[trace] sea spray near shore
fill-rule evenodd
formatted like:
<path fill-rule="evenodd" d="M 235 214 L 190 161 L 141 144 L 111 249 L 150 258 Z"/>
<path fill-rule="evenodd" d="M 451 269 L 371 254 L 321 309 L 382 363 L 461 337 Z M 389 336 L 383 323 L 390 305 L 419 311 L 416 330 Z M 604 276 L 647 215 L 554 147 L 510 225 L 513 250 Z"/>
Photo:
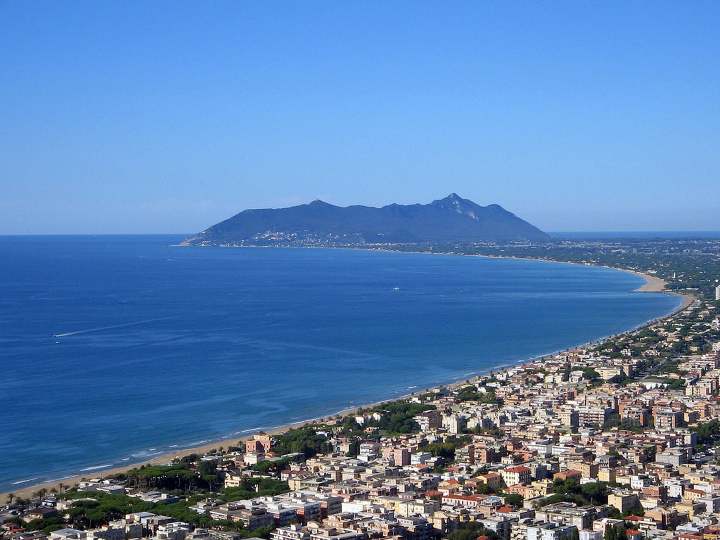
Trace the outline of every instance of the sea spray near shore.
<path fill-rule="evenodd" d="M 176 239 L 152 237 L 32 238 L 1 243 L 7 262 L 0 277 L 4 293 L 0 307 L 0 323 L 7 374 L 0 383 L 0 405 L 6 413 L 0 423 L 7 436 L 0 471 L 0 489 L 11 490 L 14 480 L 54 478 L 99 464 L 124 465 L 146 459 L 192 445 L 184 441 L 212 440 L 255 429 L 322 417 L 347 408 L 349 403 L 370 403 L 445 383 L 626 330 L 674 310 L 680 299 L 659 293 L 633 293 L 642 283 L 642 278 L 608 269 L 526 261 L 343 250 L 183 249 L 168 247 Z M 48 339 L 59 327 L 102 330 L 74 336 L 59 345 Z M 152 323 L 101 329 L 153 318 Z"/>

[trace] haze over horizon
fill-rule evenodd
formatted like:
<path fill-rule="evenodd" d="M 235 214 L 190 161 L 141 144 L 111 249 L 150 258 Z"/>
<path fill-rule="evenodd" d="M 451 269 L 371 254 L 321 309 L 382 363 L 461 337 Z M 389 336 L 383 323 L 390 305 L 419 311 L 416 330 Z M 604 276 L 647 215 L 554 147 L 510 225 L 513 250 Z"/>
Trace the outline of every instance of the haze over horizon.
<path fill-rule="evenodd" d="M 426 203 L 454 192 L 481 205 L 496 203 L 545 231 L 720 230 L 720 137 L 719 2 L 585 3 L 562 1 L 549 6 L 532 3 L 289 3 L 80 1 L 72 3 L 0 2 L 0 51 L 5 79 L 0 88 L 0 189 L 0 234 L 89 233 L 187 233 L 199 231 L 244 209 L 292 206 L 319 199 L 342 206 Z"/>

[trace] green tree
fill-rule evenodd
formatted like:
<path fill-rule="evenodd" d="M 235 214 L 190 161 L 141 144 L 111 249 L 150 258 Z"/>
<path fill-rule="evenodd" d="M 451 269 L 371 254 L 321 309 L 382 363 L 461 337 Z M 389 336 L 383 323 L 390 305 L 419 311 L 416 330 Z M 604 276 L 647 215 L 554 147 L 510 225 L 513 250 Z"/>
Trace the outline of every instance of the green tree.
<path fill-rule="evenodd" d="M 504 502 L 509 505 L 515 507 L 519 507 L 523 505 L 524 499 L 521 495 L 517 494 L 508 494 L 503 496 L 504 498 Z"/>

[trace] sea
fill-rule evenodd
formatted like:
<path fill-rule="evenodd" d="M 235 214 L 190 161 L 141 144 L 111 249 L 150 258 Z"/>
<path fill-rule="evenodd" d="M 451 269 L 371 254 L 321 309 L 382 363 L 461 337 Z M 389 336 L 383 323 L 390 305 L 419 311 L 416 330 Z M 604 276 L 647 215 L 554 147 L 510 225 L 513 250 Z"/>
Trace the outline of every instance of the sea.
<path fill-rule="evenodd" d="M 183 236 L 0 236 L 0 492 L 80 473 L 89 476 L 108 468 L 143 461 L 162 453 L 329 414 L 353 406 L 404 395 L 625 331 L 677 309 L 681 298 L 670 294 L 634 292 L 644 282 L 640 277 L 613 269 L 536 261 L 343 249 L 255 248 L 194 248 L 176 246 Z"/>

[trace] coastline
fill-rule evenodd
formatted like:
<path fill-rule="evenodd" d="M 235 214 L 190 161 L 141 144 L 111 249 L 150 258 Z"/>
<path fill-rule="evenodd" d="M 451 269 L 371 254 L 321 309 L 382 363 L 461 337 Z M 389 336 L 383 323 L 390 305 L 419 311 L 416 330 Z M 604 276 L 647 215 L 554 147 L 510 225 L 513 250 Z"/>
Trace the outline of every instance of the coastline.
<path fill-rule="evenodd" d="M 39 490 L 59 490 L 74 486 L 85 479 L 106 478 L 145 465 L 161 465 L 191 454 L 201 454 L 235 445 L 250 438 L 253 434 L 263 430 L 258 429 L 241 436 L 225 437 L 198 445 L 166 452 L 148 459 L 122 465 L 82 472 L 61 478 L 20 486 L 16 490 L 0 493 L 0 500 L 7 500 L 7 496 L 11 493 L 16 497 L 29 498 Z M 355 406 L 322 416 L 281 425 L 264 431 L 271 435 L 278 435 L 292 429 L 312 424 L 335 417 L 353 414 L 358 410 L 376 406 L 392 401 L 406 399 L 416 393 L 442 387 L 454 387 L 464 384 L 471 379 L 491 371 L 508 369 L 514 366 L 535 362 L 547 356 L 561 352 L 554 351 L 508 364 L 489 367 L 445 384 L 437 384 L 427 387 L 419 388 L 414 392 L 366 404 Z M 680 296 L 682 301 L 678 307 L 665 315 L 655 318 L 633 328 L 573 346 L 563 350 L 585 346 L 591 343 L 597 343 L 613 337 L 637 330 L 673 316 L 689 307 L 696 298 L 690 295 L 665 290 L 666 282 L 658 277 L 640 272 L 621 268 L 615 268 L 599 265 L 593 265 L 634 274 L 644 279 L 645 283 L 634 291 L 639 292 L 652 292 L 669 294 Z M 476 255 L 480 257 L 495 258 L 509 258 L 586 266 L 591 266 L 587 264 L 536 258 L 503 257 Z M 438 253 L 417 252 L 428 254 L 442 254 Z"/>

